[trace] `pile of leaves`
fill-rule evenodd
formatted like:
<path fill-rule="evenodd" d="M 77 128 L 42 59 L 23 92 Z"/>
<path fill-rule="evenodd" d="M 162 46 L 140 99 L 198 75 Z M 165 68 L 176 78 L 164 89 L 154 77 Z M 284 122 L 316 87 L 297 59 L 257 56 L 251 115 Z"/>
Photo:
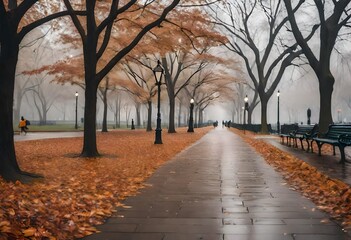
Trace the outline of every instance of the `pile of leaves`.
<path fill-rule="evenodd" d="M 331 178 L 320 172 L 314 167 L 290 154 L 275 147 L 263 140 L 255 139 L 253 134 L 247 133 L 244 135 L 241 131 L 233 130 L 252 146 L 262 155 L 267 162 L 283 175 L 284 178 L 291 187 L 293 189 L 301 192 L 306 197 L 312 200 L 316 204 L 318 208 L 330 214 L 331 218 L 340 222 L 345 229 L 351 229 L 351 187 L 347 184 L 337 179 Z M 330 148 L 326 148 L 328 152 L 329 155 L 332 149 Z"/>
<path fill-rule="evenodd" d="M 40 181 L 29 184 L 23 184 L 19 182 L 9 183 L 0 178 L 0 239 L 72 239 L 82 237 L 97 232 L 95 226 L 103 223 L 106 218 L 112 215 L 118 205 L 123 207 L 122 200 L 137 193 L 139 189 L 146 187 L 143 183 L 157 168 L 182 150 L 202 137 L 210 128 L 196 129 L 195 133 L 188 134 L 185 128 L 180 128 L 176 134 L 163 133 L 163 145 L 154 144 L 154 131 L 137 130 L 113 131 L 106 133 L 98 133 L 97 140 L 99 151 L 102 156 L 95 158 L 83 158 L 78 156 L 82 148 L 82 138 L 49 139 L 20 142 L 15 143 L 18 161 L 22 170 L 44 176 Z"/>

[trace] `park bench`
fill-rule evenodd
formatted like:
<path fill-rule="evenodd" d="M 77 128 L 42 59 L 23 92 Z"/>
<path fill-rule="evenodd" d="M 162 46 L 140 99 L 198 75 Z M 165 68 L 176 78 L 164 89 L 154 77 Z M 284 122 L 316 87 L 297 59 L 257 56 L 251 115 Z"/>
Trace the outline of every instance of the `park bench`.
<path fill-rule="evenodd" d="M 334 124 L 330 125 L 327 133 L 323 134 L 319 134 L 319 136 L 315 137 L 313 137 L 311 144 L 312 146 L 312 142 L 315 141 L 318 147 L 318 154 L 321 155 L 321 149 L 324 143 L 325 144 L 329 144 L 333 146 L 333 155 L 335 155 L 335 146 L 339 147 L 341 158 L 340 162 L 343 163 L 345 162 L 345 155 L 344 148 L 347 146 L 351 146 L 351 125 L 339 125 Z"/>
<path fill-rule="evenodd" d="M 280 134 L 279 135 L 281 139 L 281 141 L 284 145 L 284 139 L 286 139 L 286 144 L 290 146 L 291 144 L 291 134 L 295 131 L 297 130 L 298 126 L 297 124 L 285 124 L 281 126 Z"/>
<path fill-rule="evenodd" d="M 297 129 L 291 133 L 289 134 L 291 135 L 290 137 L 293 141 L 295 147 L 297 148 L 298 146 L 297 142 L 298 138 L 300 141 L 301 147 L 304 151 L 303 141 L 304 139 L 307 143 L 308 147 L 307 146 L 307 151 L 309 151 L 310 147 L 310 143 L 312 140 L 312 138 L 316 136 L 318 129 L 318 124 L 314 124 L 316 125 L 299 125 Z"/>

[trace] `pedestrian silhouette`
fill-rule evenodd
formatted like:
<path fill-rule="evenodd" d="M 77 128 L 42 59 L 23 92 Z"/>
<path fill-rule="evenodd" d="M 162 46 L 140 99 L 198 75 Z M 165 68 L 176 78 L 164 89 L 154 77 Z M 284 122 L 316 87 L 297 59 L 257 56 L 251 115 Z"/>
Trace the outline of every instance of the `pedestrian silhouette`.
<path fill-rule="evenodd" d="M 24 133 L 26 136 L 28 128 L 27 125 L 27 120 L 22 116 L 21 115 L 21 119 L 19 123 L 19 128 L 21 129 L 20 134 Z"/>

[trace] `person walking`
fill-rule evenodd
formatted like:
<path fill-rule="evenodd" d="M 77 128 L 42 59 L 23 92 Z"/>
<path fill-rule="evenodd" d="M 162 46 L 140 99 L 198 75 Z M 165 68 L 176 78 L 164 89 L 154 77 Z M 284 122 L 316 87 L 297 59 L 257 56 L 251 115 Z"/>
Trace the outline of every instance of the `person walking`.
<path fill-rule="evenodd" d="M 26 119 L 23 118 L 25 117 L 21 116 L 21 119 L 19 123 L 19 128 L 21 129 L 20 133 L 21 135 L 23 131 L 26 136 L 27 133 L 27 128 L 28 130 L 27 123 Z"/>

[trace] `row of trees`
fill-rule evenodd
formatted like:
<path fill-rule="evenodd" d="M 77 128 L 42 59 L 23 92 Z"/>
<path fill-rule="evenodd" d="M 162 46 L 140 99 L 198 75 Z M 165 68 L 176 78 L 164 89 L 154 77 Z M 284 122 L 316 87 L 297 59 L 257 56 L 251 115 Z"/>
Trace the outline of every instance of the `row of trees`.
<path fill-rule="evenodd" d="M 247 72 L 250 86 L 259 97 L 261 108 L 261 117 L 262 131 L 267 133 L 267 104 L 270 98 L 275 91 L 284 74 L 289 67 L 302 67 L 307 64 L 315 73 L 319 81 L 320 103 L 319 123 L 321 131 L 326 131 L 329 124 L 333 123 L 331 106 L 333 89 L 335 80 L 330 65 L 333 53 L 339 53 L 335 49 L 338 41 L 345 40 L 349 33 L 350 13 L 350 0 L 331 1 L 315 0 L 301 0 L 292 2 L 288 0 L 270 0 L 246 1 L 242 0 L 236 1 L 229 0 L 222 3 L 208 6 L 208 11 L 212 18 L 214 23 L 221 28 L 223 33 L 228 36 L 229 41 L 224 43 L 228 50 L 241 57 Z M 258 102 L 254 101 L 249 110 L 249 116 Z"/>
<path fill-rule="evenodd" d="M 227 69 L 231 68 L 233 61 L 227 61 L 222 57 L 218 57 L 213 49 L 225 38 L 209 27 L 210 23 L 198 9 L 190 12 L 182 12 L 174 11 L 168 18 L 168 22 L 162 24 L 161 28 L 153 29 L 151 34 L 146 35 L 136 47 L 113 68 L 100 84 L 98 93 L 104 105 L 103 131 L 107 131 L 106 119 L 108 106 L 107 93 L 120 90 L 127 92 L 131 95 L 135 104 L 137 116 L 136 123 L 140 125 L 140 109 L 142 105 L 146 105 L 148 112 L 147 130 L 151 130 L 152 102 L 156 92 L 155 81 L 152 70 L 160 57 L 165 71 L 165 84 L 167 92 L 169 105 L 169 125 L 168 132 L 175 133 L 175 105 L 176 99 L 180 102 L 179 106 L 188 105 L 190 98 L 194 98 L 201 113 L 213 100 L 219 96 L 219 92 L 228 92 L 226 86 L 236 79 L 230 76 Z M 86 89 L 86 84 L 82 81 L 84 74 L 81 67 L 84 61 L 82 54 L 68 59 L 42 67 L 33 71 L 26 71 L 27 74 L 45 73 L 55 76 L 55 81 L 64 84 L 68 82 Z M 124 42 L 129 36 L 129 32 L 111 39 L 115 46 L 119 46 L 120 42 Z M 72 40 L 72 34 L 67 38 L 62 39 L 65 43 Z M 179 19 L 188 19 L 186 23 L 179 22 Z M 133 25 L 127 29 L 133 29 Z M 74 42 L 79 42 L 76 38 Z"/>
<path fill-rule="evenodd" d="M 32 30 L 45 23 L 63 16 L 69 16 L 74 24 L 82 40 L 84 61 L 85 95 L 85 115 L 84 142 L 82 156 L 96 156 L 97 154 L 95 126 L 97 91 L 100 82 L 119 61 L 133 49 L 146 33 L 155 27 L 160 26 L 170 11 L 175 8 L 180 1 L 176 0 L 164 5 L 157 1 L 150 1 L 140 4 L 136 1 L 113 1 L 109 2 L 93 1 L 81 2 L 77 5 L 67 0 L 60 2 L 53 2 L 30 0 L 24 0 L 18 4 L 16 0 L 0 1 L 0 42 L 1 46 L 0 57 L 0 92 L 1 100 L 0 113 L 2 117 L 0 121 L 0 133 L 1 137 L 0 144 L 0 173 L 5 179 L 26 181 L 31 179 L 33 175 L 21 171 L 16 160 L 12 128 L 13 124 L 13 100 L 16 71 L 20 44 L 24 37 Z M 98 63 L 104 53 L 108 48 L 113 30 L 117 33 L 122 32 L 124 28 L 118 29 L 114 25 L 125 21 L 129 22 L 130 19 L 136 19 L 134 24 L 140 26 L 139 31 L 135 32 L 127 42 L 120 49 L 116 49 L 112 56 L 98 69 Z M 148 12 L 154 17 L 146 19 L 143 18 L 143 12 Z M 138 20 L 145 20 L 139 23 Z"/>
<path fill-rule="evenodd" d="M 85 91 L 84 130 L 84 142 L 81 156 L 91 157 L 98 155 L 96 140 L 96 103 L 98 94 L 101 94 L 107 114 L 107 92 L 119 88 L 130 92 L 140 104 L 147 104 L 149 111 L 149 120 L 152 113 L 152 99 L 155 94 L 154 81 L 150 71 L 159 58 L 165 70 L 165 81 L 169 103 L 169 132 L 175 132 L 175 99 L 187 101 L 194 97 L 200 109 L 204 109 L 214 99 L 219 97 L 218 93 L 228 93 L 228 86 L 236 79 L 234 71 L 238 64 L 234 61 L 226 61 L 212 50 L 220 43 L 237 56 L 241 57 L 249 79 L 248 86 L 254 90 L 254 102 L 250 105 L 249 114 L 260 101 L 262 130 L 267 132 L 267 104 L 289 66 L 300 67 L 308 63 L 315 73 L 319 81 L 320 99 L 320 113 L 319 122 L 321 130 L 325 130 L 332 121 L 331 112 L 331 99 L 335 80 L 330 69 L 331 58 L 337 39 L 348 34 L 350 0 L 331 1 L 313 0 L 300 0 L 293 3 L 287 0 L 269 0 L 210 1 L 201 6 L 211 18 L 212 22 L 222 34 L 208 27 L 210 23 L 203 11 L 194 9 L 202 3 L 182 0 L 182 8 L 174 10 L 181 0 L 174 0 L 167 5 L 151 0 L 140 3 L 136 1 L 82 1 L 78 3 L 69 0 L 49 1 L 23 0 L 18 5 L 16 0 L 5 0 L 0 3 L 0 95 L 3 103 L 0 107 L 0 134 L 3 136 L 0 141 L 0 174 L 8 180 L 26 180 L 31 175 L 22 172 L 17 164 L 14 147 L 12 126 L 13 98 L 17 63 L 20 45 L 25 36 L 34 29 L 46 23 L 50 22 L 57 33 L 61 36 L 59 44 L 69 44 L 70 48 L 81 49 L 81 53 L 71 57 L 70 59 L 46 66 L 37 71 L 53 74 L 58 82 L 69 82 L 81 86 Z M 239 86 L 238 96 L 244 94 Z M 62 28 L 69 32 L 64 35 Z M 151 120 L 147 124 L 150 131 Z M 31 75 L 33 71 L 24 73 Z"/>
<path fill-rule="evenodd" d="M 14 146 L 12 126 L 13 100 L 17 62 L 21 42 L 29 32 L 46 23 L 50 22 L 61 37 L 61 44 L 69 43 L 73 46 L 82 49 L 82 53 L 65 60 L 66 64 L 61 61 L 41 68 L 35 71 L 24 71 L 23 74 L 29 75 L 44 72 L 55 75 L 57 81 L 62 83 L 68 80 L 73 84 L 81 86 L 85 91 L 84 128 L 84 141 L 81 156 L 92 157 L 99 155 L 96 142 L 96 107 L 97 97 L 100 92 L 107 113 L 107 92 L 118 87 L 130 91 L 132 81 L 136 87 L 132 94 L 147 102 L 151 115 L 151 99 L 155 95 L 154 80 L 149 73 L 157 59 L 161 59 L 165 72 L 165 79 L 170 106 L 170 123 L 169 132 L 175 132 L 174 124 L 175 98 L 183 99 L 179 95 L 187 93 L 189 98 L 194 97 L 200 110 L 205 109 L 212 100 L 219 97 L 218 92 L 222 90 L 226 83 L 234 79 L 228 76 L 223 66 L 220 76 L 213 73 L 216 71 L 206 71 L 204 67 L 216 67 L 231 64 L 211 53 L 211 48 L 217 46 L 219 42 L 224 42 L 225 38 L 211 29 L 207 30 L 208 22 L 199 11 L 182 8 L 181 12 L 174 10 L 181 0 L 175 0 L 166 5 L 159 1 L 148 1 L 141 3 L 134 1 L 115 1 L 105 2 L 99 1 L 75 2 L 67 0 L 60 2 L 25 0 L 18 4 L 15 0 L 0 2 L 0 41 L 1 45 L 0 60 L 0 88 L 3 105 L 0 106 L 0 112 L 2 116 L 0 123 L 0 134 L 3 136 L 0 141 L 0 173 L 6 180 L 16 180 L 27 181 L 36 176 L 21 171 L 17 163 Z M 187 7 L 187 1 L 182 1 L 183 7 Z M 222 84 L 212 84 L 220 79 Z M 69 33 L 63 34 L 62 27 Z M 184 22 L 179 19 L 192 19 Z M 121 75 L 121 69 L 125 74 Z M 165 21 L 167 14 L 169 18 Z M 129 82 L 124 81 L 129 78 Z"/>

